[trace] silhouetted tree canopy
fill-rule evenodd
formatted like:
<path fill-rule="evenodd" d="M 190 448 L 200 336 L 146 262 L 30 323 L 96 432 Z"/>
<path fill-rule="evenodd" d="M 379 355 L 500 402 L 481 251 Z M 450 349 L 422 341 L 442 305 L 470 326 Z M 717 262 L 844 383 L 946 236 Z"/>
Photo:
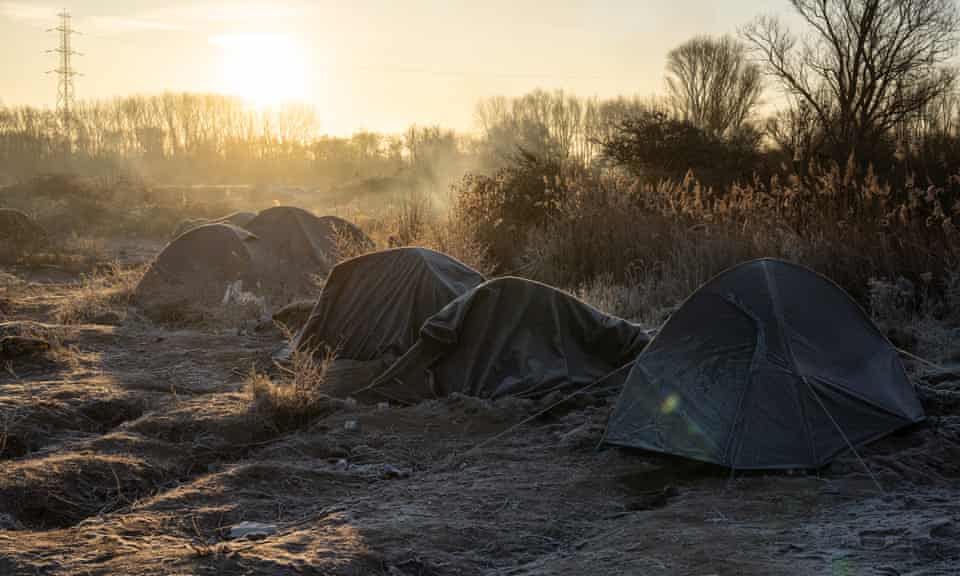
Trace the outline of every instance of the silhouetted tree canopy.
<path fill-rule="evenodd" d="M 662 113 L 653 112 L 639 115 L 621 122 L 615 135 L 603 143 L 603 153 L 609 159 L 648 180 L 656 181 L 665 178 L 680 179 L 690 170 L 701 181 L 714 186 L 728 184 L 732 181 L 750 179 L 759 161 L 758 147 L 761 134 L 747 125 L 723 138 L 704 130 L 687 120 L 674 118 Z"/>
<path fill-rule="evenodd" d="M 806 24 L 810 34 L 800 39 L 774 18 L 760 18 L 746 28 L 742 35 L 763 59 L 770 74 L 776 77 L 789 94 L 808 107 L 839 154 L 854 154 L 862 160 L 870 160 L 872 143 L 879 142 L 900 122 L 923 109 L 931 102 L 952 89 L 956 71 L 943 65 L 954 54 L 960 22 L 954 0 L 791 0 L 791 5 Z"/>
<path fill-rule="evenodd" d="M 744 45 L 729 37 L 715 39 L 708 37 L 696 37 L 673 49 L 667 56 L 667 85 L 673 107 L 684 118 L 712 135 L 724 135 L 741 127 L 749 117 L 759 100 L 762 90 L 762 77 L 760 67 L 747 61 L 747 53 Z"/>

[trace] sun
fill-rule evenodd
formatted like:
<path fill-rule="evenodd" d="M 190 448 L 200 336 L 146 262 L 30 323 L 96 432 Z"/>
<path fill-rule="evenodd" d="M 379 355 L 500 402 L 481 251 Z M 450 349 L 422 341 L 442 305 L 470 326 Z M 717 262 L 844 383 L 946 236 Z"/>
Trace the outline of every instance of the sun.
<path fill-rule="evenodd" d="M 285 35 L 254 34 L 216 36 L 212 41 L 221 50 L 220 75 L 220 88 L 223 92 L 243 98 L 258 108 L 278 106 L 288 102 L 305 100 L 307 95 L 307 67 L 305 50 L 293 37 Z"/>

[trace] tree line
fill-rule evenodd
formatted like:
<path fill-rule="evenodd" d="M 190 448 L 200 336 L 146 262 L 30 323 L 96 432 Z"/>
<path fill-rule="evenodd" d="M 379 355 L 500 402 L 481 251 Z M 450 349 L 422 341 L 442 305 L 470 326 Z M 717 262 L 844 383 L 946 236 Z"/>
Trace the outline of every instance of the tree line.
<path fill-rule="evenodd" d="M 582 98 L 559 91 L 537 90 L 517 98 L 493 97 L 476 104 L 476 133 L 460 134 L 437 127 L 413 126 L 402 134 L 358 133 L 348 137 L 323 136 L 319 120 L 311 108 L 293 105 L 279 110 L 253 110 L 235 97 L 197 94 L 167 94 L 82 103 L 74 111 L 68 140 L 56 114 L 31 107 L 0 108 L 0 177 L 22 179 L 38 173 L 65 170 L 94 174 L 130 169 L 158 182 L 336 184 L 359 178 L 386 177 L 409 172 L 431 178 L 465 167 L 491 172 L 519 159 L 536 158 L 549 165 L 587 167 L 615 163 L 647 179 L 680 178 L 689 170 L 709 184 L 718 186 L 760 175 L 786 171 L 804 174 L 819 163 L 852 163 L 892 174 L 914 172 L 932 178 L 949 174 L 960 161 L 960 108 L 956 70 L 949 65 L 960 36 L 960 20 L 954 0 L 789 0 L 804 29 L 792 31 L 775 18 L 761 17 L 746 25 L 736 37 L 696 37 L 670 51 L 665 64 L 666 96 L 655 98 Z M 759 105 L 773 95 L 778 109 L 766 118 L 758 113 Z"/>
<path fill-rule="evenodd" d="M 26 106 L 0 108 L 0 173 L 10 179 L 23 179 L 38 174 L 65 170 L 96 175 L 131 169 L 158 182 L 334 184 L 354 179 L 390 176 L 409 170 L 429 176 L 452 164 L 495 169 L 519 150 L 586 165 L 599 154 L 600 143 L 611 135 L 619 122 L 651 104 L 636 98 L 585 99 L 563 93 L 538 90 L 519 98 L 491 98 L 477 103 L 476 112 L 479 134 L 461 134 L 436 126 L 412 126 L 400 135 L 363 131 L 347 137 L 326 136 L 314 111 L 307 106 L 289 106 L 274 110 L 255 110 L 237 98 L 211 94 L 165 94 L 80 103 L 73 111 L 69 141 L 65 142 L 60 118 L 52 111 Z"/>

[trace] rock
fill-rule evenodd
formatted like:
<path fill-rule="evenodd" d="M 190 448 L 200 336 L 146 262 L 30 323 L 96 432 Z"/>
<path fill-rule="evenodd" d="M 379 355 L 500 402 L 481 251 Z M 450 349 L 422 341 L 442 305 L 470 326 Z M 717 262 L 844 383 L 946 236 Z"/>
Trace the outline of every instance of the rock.
<path fill-rule="evenodd" d="M 257 540 L 265 538 L 274 534 L 277 532 L 277 525 L 271 524 L 245 521 L 230 528 L 227 537 L 229 539 L 242 539 Z"/>
<path fill-rule="evenodd" d="M 410 472 L 411 471 L 399 468 L 391 464 L 383 464 L 381 470 L 380 478 L 387 479 L 393 479 L 406 478 L 410 476 Z"/>
<path fill-rule="evenodd" d="M 348 432 L 360 432 L 360 422 L 357 420 L 346 420 L 343 425 L 344 430 Z"/>
<path fill-rule="evenodd" d="M 23 529 L 19 522 L 17 522 L 15 518 L 9 514 L 4 513 L 0 513 L 0 530 L 5 531 L 10 531 Z"/>

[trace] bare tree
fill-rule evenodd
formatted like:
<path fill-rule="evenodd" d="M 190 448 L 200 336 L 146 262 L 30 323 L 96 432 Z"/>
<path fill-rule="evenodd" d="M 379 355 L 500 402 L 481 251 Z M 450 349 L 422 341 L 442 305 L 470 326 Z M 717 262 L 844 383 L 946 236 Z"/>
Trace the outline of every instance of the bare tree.
<path fill-rule="evenodd" d="M 769 71 L 793 97 L 810 107 L 826 135 L 846 154 L 852 153 L 862 158 L 869 153 L 868 149 L 902 120 L 916 113 L 951 89 L 956 73 L 943 64 L 953 55 L 960 28 L 955 0 L 789 0 L 792 6 L 813 33 L 800 40 L 776 19 L 767 17 L 758 19 L 743 31 L 744 38 L 762 57 Z"/>
<path fill-rule="evenodd" d="M 759 67 L 748 61 L 745 47 L 731 37 L 717 39 L 701 36 L 692 39 L 672 50 L 667 56 L 667 86 L 673 106 L 679 115 L 712 135 L 721 136 L 742 126 L 758 103 L 762 90 L 762 75 Z"/>

